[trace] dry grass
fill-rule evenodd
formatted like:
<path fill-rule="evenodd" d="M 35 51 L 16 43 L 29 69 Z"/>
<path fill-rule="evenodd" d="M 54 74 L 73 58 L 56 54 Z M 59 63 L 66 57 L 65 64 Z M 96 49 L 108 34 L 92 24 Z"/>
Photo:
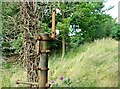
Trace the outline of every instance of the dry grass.
<path fill-rule="evenodd" d="M 65 60 L 59 60 L 61 59 L 57 56 L 53 56 L 52 58 L 54 59 L 50 59 L 49 64 L 50 69 L 49 74 L 49 81 L 52 80 L 54 80 L 60 83 L 59 77 L 61 73 L 64 79 L 65 78 L 69 77 L 71 79 L 72 83 L 71 85 L 73 86 L 86 87 L 116 87 L 118 84 L 118 42 L 112 39 L 109 38 L 107 39 L 98 40 L 92 43 L 87 43 L 84 45 L 76 49 L 71 50 L 69 53 L 67 53 L 64 59 Z M 17 87 L 19 86 L 15 83 L 17 79 L 24 80 L 26 80 L 26 72 L 19 66 L 17 66 L 13 65 L 8 68 L 0 69 L 0 86 L 11 87 L 11 86 Z M 23 85 L 18 85 L 21 86 Z"/>
<path fill-rule="evenodd" d="M 76 86 L 87 87 L 116 87 L 118 84 L 118 42 L 112 39 L 108 38 L 109 39 L 104 39 L 95 41 L 95 42 L 90 44 L 86 43 L 82 48 L 78 48 L 78 50 L 84 48 L 82 49 L 86 49 L 82 51 L 84 52 L 80 51 L 81 52 L 77 51 L 77 54 L 75 50 L 74 50 L 70 53 L 66 55 L 69 55 L 69 59 L 68 57 L 61 61 L 61 60 L 50 65 L 52 73 L 50 75 L 51 79 L 55 79 L 57 81 L 59 80 L 59 76 L 61 73 L 64 77 L 68 77 L 72 79 L 75 84 L 72 84 Z M 77 84 L 76 82 L 77 80 Z"/>

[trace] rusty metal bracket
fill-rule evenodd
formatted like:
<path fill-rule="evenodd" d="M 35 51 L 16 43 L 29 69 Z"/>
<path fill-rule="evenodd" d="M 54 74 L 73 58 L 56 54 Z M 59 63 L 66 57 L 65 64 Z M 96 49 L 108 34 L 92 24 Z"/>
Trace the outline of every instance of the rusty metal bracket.
<path fill-rule="evenodd" d="M 40 40 L 39 41 L 42 39 L 41 35 L 39 35 L 36 40 Z"/>
<path fill-rule="evenodd" d="M 34 85 L 39 86 L 39 83 L 31 82 L 26 82 L 18 80 L 17 79 L 16 84 L 21 84 Z M 50 88 L 51 84 L 47 83 L 45 85 L 46 88 Z"/>
<path fill-rule="evenodd" d="M 49 37 L 39 35 L 37 38 L 37 40 L 42 41 L 49 41 L 53 40 L 51 37 L 47 38 Z"/>
<path fill-rule="evenodd" d="M 17 79 L 16 84 L 23 84 L 34 85 L 39 86 L 39 83 L 33 82 L 26 82 L 18 80 Z"/>
<path fill-rule="evenodd" d="M 36 68 L 36 70 L 38 70 L 45 71 L 50 69 L 48 68 Z"/>

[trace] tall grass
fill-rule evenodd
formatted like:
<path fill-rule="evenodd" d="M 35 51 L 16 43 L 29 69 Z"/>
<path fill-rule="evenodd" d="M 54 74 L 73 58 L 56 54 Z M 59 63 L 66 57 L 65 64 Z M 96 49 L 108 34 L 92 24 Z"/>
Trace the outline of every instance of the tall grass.
<path fill-rule="evenodd" d="M 17 65 L 9 63 L 5 63 L 1 66 L 3 67 L 0 69 L 0 76 L 1 74 L 0 79 L 1 77 L 0 84 L 0 88 L 5 87 L 20 87 L 24 85 L 20 85 L 16 84 L 17 80 L 21 80 L 26 81 L 26 73 L 24 69 L 22 69 L 24 68 L 19 65 L 15 66 Z"/>
<path fill-rule="evenodd" d="M 107 39 L 97 40 L 95 42 L 91 43 L 87 43 L 75 49 L 72 49 L 66 54 L 64 59 L 62 60 L 61 61 L 60 54 L 55 55 L 55 54 L 50 57 L 49 62 L 49 69 L 50 67 L 49 74 L 49 83 L 52 79 L 53 80 L 55 81 L 53 85 L 61 87 L 102 87 L 116 87 L 118 84 L 118 42 L 112 39 L 108 38 Z M 0 70 L 0 86 L 6 87 L 5 86 L 9 87 L 13 86 L 15 87 L 22 86 L 24 85 L 16 85 L 16 83 L 15 83 L 18 79 L 26 81 L 26 73 L 22 68 L 22 67 L 18 65 L 19 66 L 9 64 L 5 64 L 3 68 L 1 69 Z M 63 80 L 60 80 L 59 77 L 61 75 L 63 76 Z"/>
<path fill-rule="evenodd" d="M 73 81 L 73 86 L 86 87 L 116 87 L 118 82 L 118 42 L 112 39 L 108 38 L 109 39 L 96 40 L 95 42 L 88 44 L 90 43 L 87 43 L 84 45 L 76 49 L 71 50 L 71 52 L 67 53 L 67 54 L 64 59 L 65 60 L 58 60 L 50 63 L 49 65 L 51 70 L 49 76 L 50 76 L 50 80 L 52 79 L 58 81 L 59 81 L 59 77 L 61 73 L 65 78 L 68 77 Z M 56 58 L 57 60 L 57 57 Z"/>

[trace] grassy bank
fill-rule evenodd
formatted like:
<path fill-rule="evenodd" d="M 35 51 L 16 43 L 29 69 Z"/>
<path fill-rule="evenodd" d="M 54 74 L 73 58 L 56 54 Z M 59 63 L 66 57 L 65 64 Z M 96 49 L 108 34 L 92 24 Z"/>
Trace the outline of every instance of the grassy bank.
<path fill-rule="evenodd" d="M 49 65 L 49 69 L 50 67 L 49 74 L 49 83 L 52 79 L 54 82 L 52 86 L 69 87 L 77 87 L 75 86 L 82 87 L 116 87 L 118 82 L 118 42 L 112 39 L 108 38 L 108 39 L 97 40 L 97 41 L 91 43 L 87 43 L 81 46 L 74 49 L 72 49 L 66 54 L 64 59 L 61 60 L 60 56 L 54 55 L 51 58 L 50 56 Z M 15 87 L 19 86 L 15 84 L 16 80 L 18 79 L 22 80 L 26 80 L 26 73 L 21 66 L 17 65 L 19 66 L 8 64 L 10 65 L 6 64 L 7 66 L 7 68 L 4 64 L 4 68 L 0 70 L 1 77 L 0 80 L 0 86 L 17 86 Z M 59 78 L 60 75 L 63 76 L 63 80 L 61 81 Z"/>

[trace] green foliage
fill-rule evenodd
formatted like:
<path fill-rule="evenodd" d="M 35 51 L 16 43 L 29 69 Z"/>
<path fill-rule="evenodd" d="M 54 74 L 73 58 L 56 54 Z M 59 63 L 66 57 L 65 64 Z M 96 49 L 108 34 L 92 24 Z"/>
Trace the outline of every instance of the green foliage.
<path fill-rule="evenodd" d="M 7 69 L 12 68 L 12 64 L 10 63 L 4 63 L 6 62 L 2 63 L 2 67 L 3 69 Z"/>
<path fill-rule="evenodd" d="M 65 18 L 62 22 L 58 22 L 56 27 L 60 32 L 62 36 L 64 36 L 68 34 L 69 33 L 70 23 L 69 25 L 70 21 L 70 18 Z"/>
<path fill-rule="evenodd" d="M 120 41 L 120 25 L 119 24 L 115 24 L 113 27 L 113 30 L 112 28 L 110 36 L 118 41 Z"/>
<path fill-rule="evenodd" d="M 120 41 L 120 29 L 113 31 L 112 32 L 112 37 L 117 40 Z"/>
<path fill-rule="evenodd" d="M 3 2 L 2 5 L 3 6 L 2 9 L 2 15 L 5 16 L 12 16 L 17 15 L 15 14 L 19 12 L 19 5 L 18 7 L 19 4 L 15 2 L 14 3 L 12 2 Z"/>
<path fill-rule="evenodd" d="M 62 37 L 65 37 L 65 41 L 68 43 L 67 47 L 70 48 L 74 48 L 83 44 L 86 42 L 90 42 L 95 40 L 98 39 L 109 37 L 113 37 L 114 39 L 119 40 L 120 38 L 119 31 L 120 33 L 118 26 L 116 22 L 112 17 L 108 15 L 104 12 L 103 7 L 104 7 L 103 2 L 86 2 L 88 3 L 82 2 L 75 2 L 77 3 L 69 2 L 63 2 L 65 3 L 60 2 L 58 3 L 49 3 L 46 5 L 44 5 L 42 6 L 46 8 L 41 8 L 41 13 L 38 14 L 41 16 L 40 23 L 37 25 L 40 25 L 40 32 L 38 32 L 38 34 L 43 33 L 49 33 L 50 36 L 51 34 L 51 28 L 52 24 L 51 17 L 51 9 L 52 8 L 54 7 L 59 9 L 60 11 L 60 13 L 56 13 L 56 29 L 60 31 L 60 34 L 59 34 L 54 42 L 52 42 L 50 50 L 56 50 L 56 48 L 58 48 L 57 50 L 61 50 L 61 43 Z M 20 23 L 19 8 L 19 4 L 17 3 L 10 3 L 6 2 L 2 4 L 2 12 L 3 26 L 2 33 L 1 35 L 3 39 L 3 43 L 2 44 L 6 46 L 3 47 L 8 47 L 6 48 L 8 49 L 3 49 L 3 53 L 6 55 L 13 54 L 19 54 L 20 50 L 21 50 L 22 38 L 22 34 L 23 32 L 19 25 Z M 38 3 L 38 7 L 40 7 L 40 5 L 42 4 Z M 109 10 L 113 7 L 111 7 L 107 9 Z M 81 31 L 76 31 L 79 29 L 81 29 Z M 7 43 L 7 46 L 4 44 L 5 43 Z M 51 8 L 49 8 L 50 5 L 51 7 Z M 72 34 L 74 35 L 69 35 Z"/>
<path fill-rule="evenodd" d="M 62 84 L 64 84 L 68 86 L 66 87 L 71 87 L 72 82 L 70 78 L 65 78 L 62 80 Z"/>
<path fill-rule="evenodd" d="M 3 41 L 2 44 L 3 49 L 2 50 L 3 56 L 9 57 L 10 56 L 15 54 L 19 54 L 19 53 L 21 50 L 22 43 L 23 37 L 21 33 L 20 33 L 17 38 L 17 39 L 12 40 L 12 42 L 7 42 Z"/>
<path fill-rule="evenodd" d="M 72 84 L 72 80 L 69 78 L 67 77 L 62 80 L 58 81 L 54 81 L 54 82 L 51 87 L 51 88 L 54 87 L 68 87 L 72 88 L 73 87 Z"/>
<path fill-rule="evenodd" d="M 11 55 L 12 55 L 12 52 L 13 54 L 15 50 L 12 48 L 9 42 L 2 42 L 2 55 L 8 57 Z"/>
<path fill-rule="evenodd" d="M 80 26 L 79 27 L 80 30 L 81 28 L 81 32 L 79 33 L 82 38 L 84 38 L 84 41 L 94 41 L 92 40 L 104 37 L 103 30 L 102 31 L 103 27 L 101 23 L 103 23 L 102 20 L 103 20 L 102 15 L 103 15 L 101 11 L 101 10 L 103 6 L 103 5 L 102 3 L 98 3 L 94 2 L 92 3 L 88 3 L 90 4 L 83 3 L 77 6 L 76 7 L 76 11 L 73 13 L 72 18 L 71 24 L 76 25 Z M 82 32 L 82 36 L 81 34 Z"/>
<path fill-rule="evenodd" d="M 51 30 L 46 23 L 41 23 L 43 22 L 40 23 L 41 27 L 40 25 L 41 29 L 40 33 L 43 33 L 48 32 L 46 33 L 51 34 Z"/>
<path fill-rule="evenodd" d="M 11 43 L 11 44 L 13 48 L 14 50 L 15 48 L 15 52 L 13 53 L 18 54 L 19 54 L 19 53 L 21 50 L 22 42 L 23 38 L 22 33 L 20 33 L 17 38 L 18 39 L 14 39 Z"/>
<path fill-rule="evenodd" d="M 19 10 L 19 8 L 18 3 L 3 2 L 2 5 L 2 24 L 3 24 L 1 32 L 3 33 L 1 34 L 3 41 L 2 39 L 2 44 L 3 50 L 2 48 L 3 56 L 4 56 L 8 57 L 17 53 L 18 53 L 19 49 L 18 47 L 19 45 L 18 46 L 19 42 L 21 46 L 21 43 L 18 41 L 20 40 L 19 35 L 21 31 L 20 32 L 19 24 L 20 19 L 18 14 Z"/>

